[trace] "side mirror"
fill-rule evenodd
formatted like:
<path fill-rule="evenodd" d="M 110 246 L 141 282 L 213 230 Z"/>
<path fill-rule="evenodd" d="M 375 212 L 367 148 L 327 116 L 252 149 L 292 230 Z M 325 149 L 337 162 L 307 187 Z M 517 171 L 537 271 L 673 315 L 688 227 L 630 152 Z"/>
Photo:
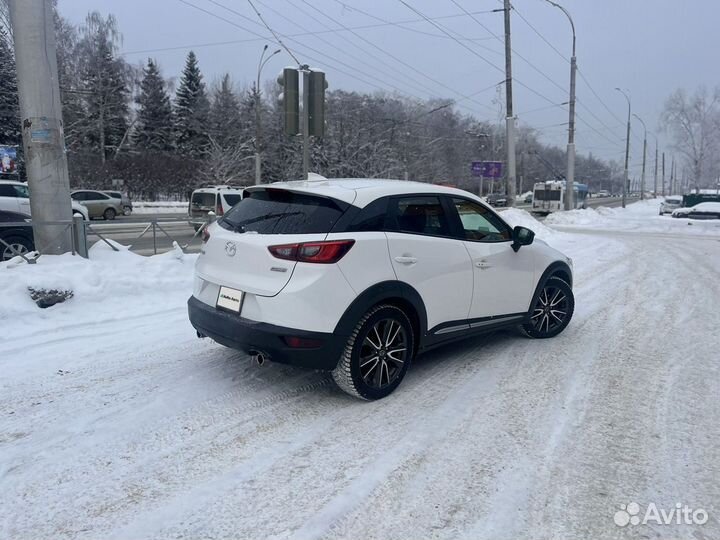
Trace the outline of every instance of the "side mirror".
<path fill-rule="evenodd" d="M 534 240 L 535 234 L 533 231 L 525 227 L 520 226 L 516 226 L 513 230 L 513 242 L 511 246 L 514 251 L 517 252 L 521 246 L 528 245 L 532 244 Z"/>

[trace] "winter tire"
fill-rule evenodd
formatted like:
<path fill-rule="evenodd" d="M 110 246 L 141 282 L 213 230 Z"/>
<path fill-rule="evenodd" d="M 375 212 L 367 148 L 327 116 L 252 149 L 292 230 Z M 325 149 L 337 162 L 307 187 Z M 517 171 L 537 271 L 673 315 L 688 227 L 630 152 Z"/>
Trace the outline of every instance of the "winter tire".
<path fill-rule="evenodd" d="M 415 338 L 411 322 L 405 312 L 393 305 L 380 305 L 371 309 L 361 318 L 350 336 L 340 359 L 332 374 L 337 385 L 348 394 L 366 400 L 374 400 L 384 398 L 394 391 L 403 379 L 414 354 Z"/>
<path fill-rule="evenodd" d="M 574 310 L 574 296 L 570 285 L 559 277 L 550 277 L 543 285 L 538 295 L 534 300 L 528 315 L 527 322 L 523 324 L 522 329 L 527 336 L 540 339 L 553 337 L 562 332 L 571 320 Z"/>
<path fill-rule="evenodd" d="M 116 216 L 116 211 L 112 208 L 108 208 L 104 211 L 103 216 L 105 220 L 114 220 Z"/>

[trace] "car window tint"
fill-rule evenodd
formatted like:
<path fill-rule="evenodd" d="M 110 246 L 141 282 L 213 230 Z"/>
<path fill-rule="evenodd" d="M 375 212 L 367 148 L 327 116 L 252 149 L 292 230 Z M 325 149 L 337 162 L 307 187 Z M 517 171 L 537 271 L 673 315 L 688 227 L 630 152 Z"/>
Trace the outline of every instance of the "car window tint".
<path fill-rule="evenodd" d="M 242 198 L 243 197 L 239 194 L 224 194 L 222 195 L 225 201 L 228 205 L 233 206 L 240 202 Z"/>
<path fill-rule="evenodd" d="M 348 231 L 356 232 L 369 231 L 383 231 L 385 226 L 385 221 L 387 213 L 388 202 L 388 198 L 382 198 L 374 201 L 362 209 L 350 226 L 348 227 Z"/>
<path fill-rule="evenodd" d="M 8 184 L 0 184 L 0 196 L 5 197 L 16 197 L 16 193 L 12 185 Z"/>
<path fill-rule="evenodd" d="M 500 242 L 510 240 L 512 236 L 510 228 L 499 219 L 492 211 L 481 205 L 465 199 L 457 198 L 453 198 L 453 203 L 457 211 L 467 240 L 486 242 Z"/>
<path fill-rule="evenodd" d="M 249 192 L 239 203 L 226 213 L 220 224 L 224 227 L 242 232 L 255 232 L 263 234 L 305 234 L 329 232 L 345 210 L 346 206 L 341 207 L 339 203 L 329 198 L 296 193 L 279 189 L 264 189 Z"/>
<path fill-rule="evenodd" d="M 450 235 L 448 220 L 439 198 L 434 196 L 422 196 L 395 199 L 394 226 L 397 231 L 402 232 L 441 236 L 446 236 Z"/>

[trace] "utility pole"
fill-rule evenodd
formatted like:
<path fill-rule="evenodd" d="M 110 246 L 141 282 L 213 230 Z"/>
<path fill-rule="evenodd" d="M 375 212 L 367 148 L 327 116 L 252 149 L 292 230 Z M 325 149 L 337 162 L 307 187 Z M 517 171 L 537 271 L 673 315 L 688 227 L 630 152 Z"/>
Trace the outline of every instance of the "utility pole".
<path fill-rule="evenodd" d="M 512 90 L 511 41 L 510 16 L 511 5 L 509 0 L 504 0 L 504 18 L 505 40 L 505 57 L 506 79 L 505 83 L 506 91 L 506 137 L 507 159 L 507 171 L 506 175 L 507 179 L 506 192 L 509 206 L 514 206 L 515 202 L 516 188 L 516 165 L 514 127 Z"/>
<path fill-rule="evenodd" d="M 674 157 L 673 155 L 671 162 L 670 182 L 669 187 L 669 195 L 673 195 L 674 191 L 674 184 L 675 162 Z"/>
<path fill-rule="evenodd" d="M 639 120 L 644 128 L 643 149 L 642 174 L 641 172 L 640 198 L 642 200 L 644 200 L 645 184 L 646 159 L 647 141 L 647 131 L 646 126 L 644 122 L 636 113 L 632 115 Z"/>
<path fill-rule="evenodd" d="M 658 169 L 658 144 L 657 137 L 655 137 L 656 139 L 655 157 L 654 176 L 654 184 L 653 195 L 656 199 L 657 195 L 657 191 Z"/>
<path fill-rule="evenodd" d="M 46 0 L 9 0 L 9 7 L 14 43 L 23 141 L 30 194 L 30 200 L 35 244 L 44 254 L 60 254 L 72 251 L 72 229 L 66 225 L 44 225 L 43 222 L 72 222 L 72 215 L 67 162 L 65 151 L 56 55 L 56 45 L 53 21 L 52 3 Z"/>
<path fill-rule="evenodd" d="M 618 91 L 626 98 L 628 105 L 627 125 L 626 142 L 625 154 L 624 175 L 622 194 L 622 208 L 626 208 L 626 203 L 628 183 L 629 153 L 629 149 L 631 113 L 631 102 L 629 96 L 624 91 L 619 88 L 614 88 Z"/>
<path fill-rule="evenodd" d="M 566 185 L 564 207 L 566 211 L 574 208 L 574 181 L 575 149 L 574 136 L 575 132 L 576 76 L 576 35 L 574 23 L 568 11 L 560 5 L 550 0 L 546 0 L 552 5 L 563 11 L 567 17 L 571 25 L 573 37 L 572 40 L 572 48 L 570 82 L 569 115 L 568 144 L 567 147 L 567 168 Z"/>
<path fill-rule="evenodd" d="M 662 195 L 664 198 L 665 194 L 665 152 L 663 152 L 662 155 Z"/>
<path fill-rule="evenodd" d="M 260 59 L 258 66 L 255 94 L 255 116 L 256 124 L 255 147 L 255 185 L 261 184 L 261 163 L 262 141 L 261 109 L 262 105 L 260 86 L 261 73 L 264 66 L 272 57 L 281 52 L 281 48 L 276 50 L 266 58 L 264 60 L 264 55 L 268 48 L 268 44 L 265 44 Z"/>

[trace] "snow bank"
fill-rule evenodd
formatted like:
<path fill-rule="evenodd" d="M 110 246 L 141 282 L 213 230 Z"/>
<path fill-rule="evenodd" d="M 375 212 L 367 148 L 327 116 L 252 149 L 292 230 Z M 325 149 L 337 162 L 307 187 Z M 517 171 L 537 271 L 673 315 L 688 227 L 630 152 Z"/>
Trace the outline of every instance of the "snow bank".
<path fill-rule="evenodd" d="M 720 220 L 709 220 L 701 221 L 682 218 L 673 218 L 667 215 L 659 216 L 659 206 L 663 199 L 658 198 L 632 203 L 624 209 L 620 207 L 615 208 L 601 207 L 582 210 L 573 210 L 566 212 L 558 212 L 548 215 L 544 223 L 553 227 L 564 227 L 576 229 L 588 228 L 608 230 L 631 231 L 653 233 L 686 234 L 710 236 L 720 236 Z"/>
<path fill-rule="evenodd" d="M 564 236 L 564 233 L 556 231 L 548 227 L 533 217 L 530 213 L 525 210 L 516 208 L 509 208 L 501 212 L 501 217 L 512 226 L 522 226 L 530 229 L 535 232 L 537 238 L 547 241 Z"/>
<path fill-rule="evenodd" d="M 134 201 L 132 214 L 149 214 L 170 213 L 187 214 L 188 210 L 188 203 L 179 201 Z"/>
<path fill-rule="evenodd" d="M 104 242 L 98 242 L 89 249 L 89 260 L 69 254 L 40 256 L 36 264 L 28 264 L 18 257 L 0 264 L 0 288 L 3 292 L 3 299 L 0 303 L 0 320 L 5 331 L 31 324 L 37 329 L 39 320 L 53 327 L 64 322 L 94 322 L 99 313 L 118 318 L 131 318 L 137 313 L 153 306 L 181 306 L 192 292 L 193 265 L 197 255 L 185 255 L 177 244 L 167 253 L 150 257 L 140 256 L 129 251 L 127 247 L 114 243 L 120 251 L 116 252 Z M 65 302 L 46 309 L 40 309 L 30 298 L 27 288 L 42 289 L 73 290 L 74 296 Z"/>

